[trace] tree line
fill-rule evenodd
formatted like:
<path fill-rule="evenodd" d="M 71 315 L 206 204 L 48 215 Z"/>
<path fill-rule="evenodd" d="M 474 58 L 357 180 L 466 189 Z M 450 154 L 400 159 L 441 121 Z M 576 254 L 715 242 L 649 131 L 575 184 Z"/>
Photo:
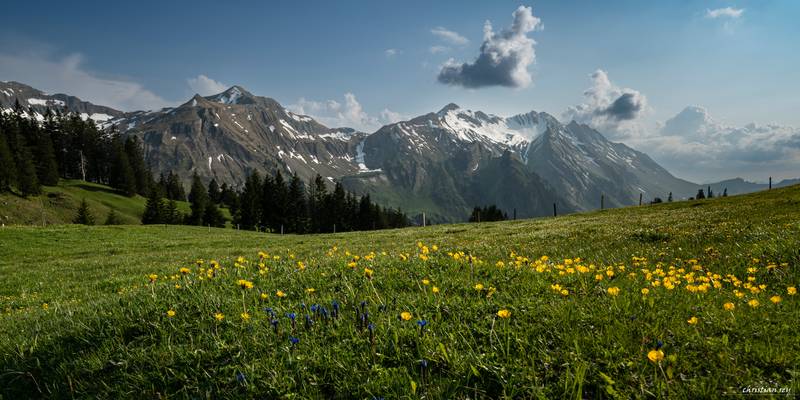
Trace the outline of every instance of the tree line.
<path fill-rule="evenodd" d="M 318 175 L 305 184 L 296 174 L 287 180 L 279 170 L 263 178 L 255 171 L 248 176 L 242 189 L 237 191 L 224 183 L 220 186 L 214 178 L 205 187 L 197 173 L 193 176 L 191 189 L 188 195 L 191 211 L 183 216 L 177 212 L 175 201 L 159 189 L 151 191 L 142 220 L 144 224 L 163 223 L 183 223 L 193 225 L 224 227 L 226 222 L 219 207 L 229 208 L 232 218 L 232 225 L 239 229 L 296 234 L 370 230 L 404 227 L 410 225 L 407 216 L 400 210 L 381 206 L 373 202 L 368 194 L 359 197 L 345 190 L 337 181 L 331 191 L 322 177 Z"/>
<path fill-rule="evenodd" d="M 83 120 L 78 114 L 47 110 L 39 120 L 32 109 L 24 109 L 17 100 L 11 113 L 0 113 L 0 192 L 14 192 L 24 196 L 40 194 L 42 185 L 52 186 L 58 183 L 59 178 L 76 179 L 108 185 L 130 196 L 137 194 L 145 195 L 153 184 L 152 173 L 145 162 L 143 149 L 139 140 L 132 136 L 125 138 L 113 130 L 107 131 L 99 129 L 92 119 Z"/>

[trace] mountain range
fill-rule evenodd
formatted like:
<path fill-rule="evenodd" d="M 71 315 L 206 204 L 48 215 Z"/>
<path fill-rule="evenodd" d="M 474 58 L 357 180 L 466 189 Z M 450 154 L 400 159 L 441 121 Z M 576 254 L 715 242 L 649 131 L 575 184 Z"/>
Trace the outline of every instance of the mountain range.
<path fill-rule="evenodd" d="M 50 95 L 18 82 L 0 82 L 0 110 L 9 111 L 18 102 L 27 112 L 40 119 L 48 108 L 77 113 L 98 123 L 101 127 L 141 138 L 147 162 L 155 173 L 173 171 L 187 184 L 195 172 L 206 181 L 215 180 L 239 187 L 252 171 L 296 174 L 306 182 L 318 173 L 330 182 L 339 181 L 349 190 L 369 194 L 380 203 L 401 208 L 413 216 L 424 212 L 429 222 L 463 221 L 474 206 L 492 204 L 520 218 L 552 214 L 555 203 L 559 213 L 599 209 L 602 195 L 605 207 L 619 207 L 659 198 L 666 200 L 670 192 L 676 200 L 694 195 L 704 186 L 677 178 L 645 154 L 620 143 L 611 142 L 590 126 L 573 122 L 565 124 L 546 113 L 533 111 L 506 118 L 449 104 L 438 111 L 386 125 L 371 134 L 344 127 L 326 127 L 310 116 L 293 113 L 271 98 L 253 95 L 239 85 L 212 96 L 196 95 L 178 107 L 147 111 L 124 112 L 93 104 L 65 94 Z M 716 193 L 738 194 L 765 188 L 739 179 L 710 184 Z M 774 185 L 783 186 L 797 182 L 787 180 Z"/>

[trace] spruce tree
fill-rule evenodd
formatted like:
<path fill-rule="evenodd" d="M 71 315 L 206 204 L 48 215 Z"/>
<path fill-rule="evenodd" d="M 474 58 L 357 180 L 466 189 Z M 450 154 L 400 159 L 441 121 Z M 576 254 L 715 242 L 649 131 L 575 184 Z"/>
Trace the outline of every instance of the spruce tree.
<path fill-rule="evenodd" d="M 83 198 L 81 203 L 77 211 L 75 218 L 73 219 L 73 223 L 76 224 L 90 225 L 94 225 L 94 218 L 89 209 L 87 201 Z"/>
<path fill-rule="evenodd" d="M 308 213 L 304 187 L 302 182 L 295 173 L 290 181 L 287 193 L 287 209 L 289 217 L 288 224 L 288 232 L 302 234 L 306 232 L 307 221 Z"/>
<path fill-rule="evenodd" d="M 209 182 L 208 189 L 208 197 L 211 202 L 218 204 L 220 201 L 220 189 L 216 179 L 212 178 L 213 179 Z"/>
<path fill-rule="evenodd" d="M 40 194 L 41 190 L 31 152 L 29 148 L 23 144 L 23 140 L 18 140 L 20 147 L 17 152 L 16 158 L 17 170 L 17 185 L 19 190 L 23 196 Z"/>
<path fill-rule="evenodd" d="M 162 203 L 162 199 L 159 192 L 156 188 L 152 188 L 147 199 L 144 212 L 141 219 L 142 224 L 156 224 L 165 223 L 162 213 L 163 209 Z"/>
<path fill-rule="evenodd" d="M 181 213 L 178 209 L 176 201 L 172 199 L 167 200 L 166 203 L 163 199 L 161 200 L 162 204 L 162 219 L 163 223 L 168 224 L 173 224 L 175 225 L 183 223 L 183 217 Z"/>
<path fill-rule="evenodd" d="M 188 224 L 193 225 L 202 225 L 204 221 L 204 217 L 207 205 L 209 202 L 207 191 L 200 178 L 195 172 L 192 179 L 192 184 L 189 198 L 191 209 L 191 213 L 188 218 Z"/>
<path fill-rule="evenodd" d="M 6 139 L 4 132 L 0 131 L 0 192 L 7 191 L 16 184 L 16 172 L 17 174 L 14 158 L 8 145 Z"/>
<path fill-rule="evenodd" d="M 705 199 L 705 196 L 706 198 L 703 188 L 699 189 L 697 195 L 696 194 L 696 199 L 700 200 L 701 199 Z"/>
<path fill-rule="evenodd" d="M 672 192 L 669 192 L 668 199 L 668 200 L 666 201 L 671 202 L 673 201 L 673 197 Z"/>
<path fill-rule="evenodd" d="M 203 225 L 209 225 L 213 227 L 224 227 L 226 220 L 222 213 L 214 202 L 209 201 L 206 206 L 204 213 L 203 220 Z"/>
<path fill-rule="evenodd" d="M 112 144 L 113 150 L 113 163 L 110 174 L 110 186 L 121 191 L 128 196 L 134 196 L 138 191 L 136 179 L 133 169 L 129 161 L 128 156 L 123 144 L 120 139 L 116 139 Z"/>
<path fill-rule="evenodd" d="M 122 224 L 122 221 L 116 213 L 114 209 L 112 207 L 109 212 L 105 221 L 104 225 L 118 225 Z"/>

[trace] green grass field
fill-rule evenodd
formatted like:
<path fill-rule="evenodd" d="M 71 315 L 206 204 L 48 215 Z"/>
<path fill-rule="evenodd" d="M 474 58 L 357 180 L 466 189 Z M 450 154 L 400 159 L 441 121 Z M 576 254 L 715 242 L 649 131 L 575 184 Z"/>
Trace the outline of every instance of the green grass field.
<path fill-rule="evenodd" d="M 41 227 L 5 227 L 0 230 L 0 394 L 3 399 L 39 397 L 78 398 L 716 398 L 752 387 L 782 388 L 798 394 L 800 343 L 797 286 L 800 282 L 800 186 L 749 195 L 621 209 L 551 218 L 493 223 L 448 225 L 377 232 L 298 236 L 179 226 Z"/>
<path fill-rule="evenodd" d="M 0 223 L 7 225 L 47 225 L 68 224 L 72 222 L 82 200 L 86 199 L 96 224 L 103 225 L 109 213 L 113 208 L 122 224 L 139 224 L 145 208 L 146 198 L 138 195 L 132 197 L 128 197 L 107 186 L 79 180 L 61 180 L 57 186 L 44 186 L 41 195 L 24 198 L 13 194 L 5 193 L 0 193 Z M 190 206 L 188 202 L 176 202 L 180 213 L 190 213 Z M 231 217 L 227 208 L 221 208 L 223 214 L 229 221 Z"/>

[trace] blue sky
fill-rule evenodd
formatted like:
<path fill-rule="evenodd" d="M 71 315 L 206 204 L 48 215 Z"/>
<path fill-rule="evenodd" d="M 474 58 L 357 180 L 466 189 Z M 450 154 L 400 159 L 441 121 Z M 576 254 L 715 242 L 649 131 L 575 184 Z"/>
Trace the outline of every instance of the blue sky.
<path fill-rule="evenodd" d="M 570 107 L 595 105 L 583 93 L 598 82 L 589 76 L 602 69 L 616 93 L 634 92 L 643 100 L 641 112 L 623 125 L 586 119 L 610 137 L 655 154 L 656 160 L 680 166 L 679 158 L 670 161 L 670 144 L 654 139 L 667 121 L 690 105 L 702 106 L 706 125 L 687 127 L 702 135 L 713 129 L 727 133 L 753 122 L 759 125 L 800 126 L 800 55 L 798 51 L 800 1 L 606 1 L 602 2 L 520 1 L 288 2 L 238 1 L 225 4 L 210 1 L 138 2 L 13 2 L 4 5 L 0 21 L 0 80 L 16 80 L 50 92 L 67 92 L 89 100 L 125 109 L 151 108 L 184 102 L 199 88 L 188 81 L 202 75 L 222 85 L 240 84 L 255 94 L 273 97 L 285 105 L 293 105 L 328 122 L 342 122 L 323 105 L 329 100 L 348 105 L 347 92 L 364 119 L 353 123 L 367 130 L 394 118 L 420 115 L 454 101 L 463 107 L 504 115 L 537 110 L 563 118 Z M 525 67 L 531 83 L 514 87 L 489 85 L 473 88 L 436 81 L 444 63 L 451 58 L 458 63 L 474 61 L 480 52 L 485 21 L 490 21 L 495 32 L 501 32 L 512 24 L 512 13 L 521 6 L 529 6 L 540 25 L 523 35 L 534 40 L 535 59 Z M 771 166 L 742 164 L 741 176 L 752 170 L 754 179 L 767 170 L 790 177 L 794 165 Z M 676 140 L 690 144 L 703 138 L 687 135 Z M 104 92 L 109 85 L 119 90 L 113 97 Z M 796 163 L 797 152 L 781 156 Z M 207 91 L 218 85 L 202 85 Z"/>

